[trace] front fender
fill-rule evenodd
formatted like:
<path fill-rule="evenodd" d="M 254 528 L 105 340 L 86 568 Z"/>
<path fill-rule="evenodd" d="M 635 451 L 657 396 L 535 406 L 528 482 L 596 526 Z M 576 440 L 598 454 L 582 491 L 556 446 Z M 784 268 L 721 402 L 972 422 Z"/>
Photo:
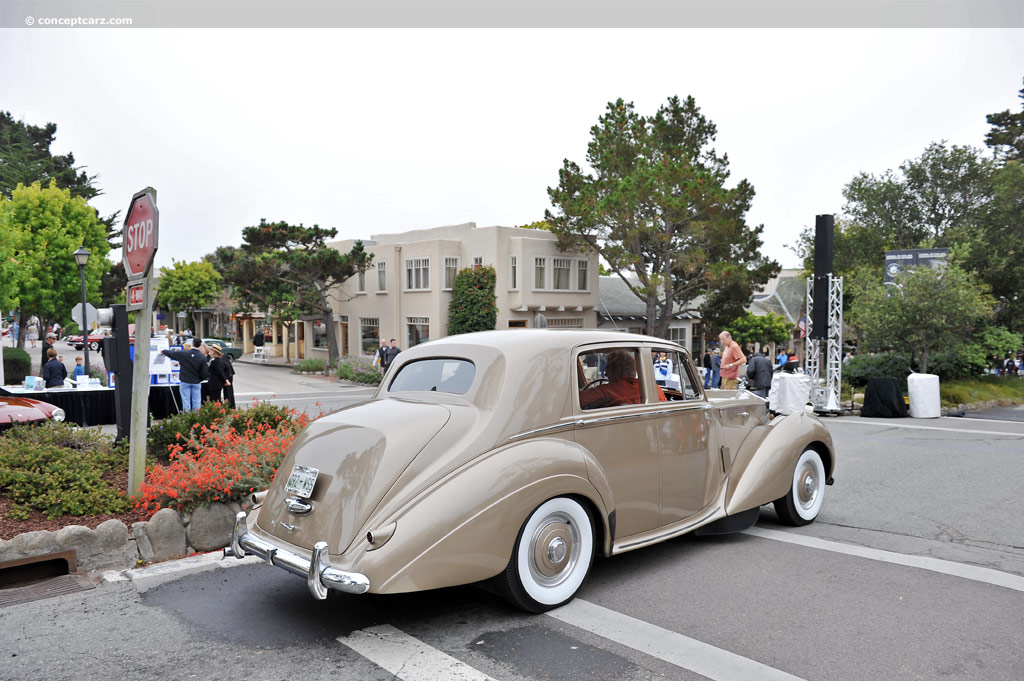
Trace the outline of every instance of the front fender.
<path fill-rule="evenodd" d="M 363 553 L 354 565 L 359 571 L 371 576 L 371 593 L 397 593 L 467 584 L 495 576 L 507 567 L 520 527 L 532 511 L 546 500 L 556 496 L 577 495 L 589 500 L 597 510 L 595 522 L 600 523 L 607 535 L 607 511 L 600 495 L 588 478 L 584 454 L 575 443 L 561 440 L 535 440 L 498 449 L 454 472 L 427 490 L 394 517 L 397 527 L 391 539 L 378 549 Z"/>
<path fill-rule="evenodd" d="M 821 451 L 827 475 L 825 479 L 831 479 L 835 465 L 835 456 L 831 437 L 827 430 L 815 416 L 804 413 L 796 413 L 776 418 L 768 428 L 768 434 L 751 446 L 741 448 L 734 459 L 726 501 L 726 510 L 729 515 L 769 503 L 785 495 L 790 490 L 794 467 L 802 452 L 812 445 Z"/>

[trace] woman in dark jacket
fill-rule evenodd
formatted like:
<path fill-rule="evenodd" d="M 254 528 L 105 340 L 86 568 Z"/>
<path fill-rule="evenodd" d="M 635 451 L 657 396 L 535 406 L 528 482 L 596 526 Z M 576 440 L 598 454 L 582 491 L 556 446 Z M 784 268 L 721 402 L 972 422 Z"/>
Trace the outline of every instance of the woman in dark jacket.
<path fill-rule="evenodd" d="M 210 375 L 208 383 L 208 399 L 212 401 L 221 401 L 222 397 L 222 392 L 225 386 L 231 386 L 231 376 L 232 370 L 228 361 L 222 355 L 221 349 L 217 346 L 209 345 L 209 353 L 212 358 L 210 365 Z"/>
<path fill-rule="evenodd" d="M 67 376 L 67 371 L 64 365 L 57 357 L 57 350 L 51 347 L 47 352 L 48 361 L 43 366 L 42 375 L 46 388 L 55 387 L 62 387 Z"/>

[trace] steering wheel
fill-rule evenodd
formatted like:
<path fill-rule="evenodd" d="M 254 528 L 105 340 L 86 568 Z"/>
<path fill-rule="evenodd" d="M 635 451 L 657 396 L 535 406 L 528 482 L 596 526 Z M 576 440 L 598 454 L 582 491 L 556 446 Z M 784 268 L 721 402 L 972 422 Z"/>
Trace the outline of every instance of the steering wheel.
<path fill-rule="evenodd" d="M 605 378 L 599 378 L 593 380 L 589 382 L 584 386 L 583 391 L 601 385 L 610 383 L 609 379 Z"/>

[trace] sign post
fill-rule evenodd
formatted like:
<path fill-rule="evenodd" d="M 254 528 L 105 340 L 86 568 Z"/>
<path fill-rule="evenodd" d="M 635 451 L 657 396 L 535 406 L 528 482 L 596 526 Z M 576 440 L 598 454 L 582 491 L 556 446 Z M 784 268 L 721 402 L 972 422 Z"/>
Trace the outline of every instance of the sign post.
<path fill-rule="evenodd" d="M 129 453 L 129 496 L 137 495 L 144 479 L 145 470 L 149 389 L 150 342 L 152 327 L 152 303 L 151 268 L 158 244 L 159 223 L 155 189 L 148 187 L 133 196 L 124 222 L 123 239 L 123 263 L 128 279 L 128 291 L 127 310 L 136 310 L 135 339 L 135 354 L 132 374 L 131 427 Z"/>

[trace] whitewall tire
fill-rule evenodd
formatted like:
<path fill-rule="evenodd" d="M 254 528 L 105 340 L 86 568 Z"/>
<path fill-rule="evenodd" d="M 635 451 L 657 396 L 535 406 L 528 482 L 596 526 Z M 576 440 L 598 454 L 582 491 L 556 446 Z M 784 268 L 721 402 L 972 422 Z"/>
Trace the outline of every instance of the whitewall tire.
<path fill-rule="evenodd" d="M 826 480 L 826 473 L 820 453 L 812 449 L 807 449 L 802 453 L 795 466 L 789 492 L 782 498 L 775 500 L 774 506 L 779 519 L 786 524 L 797 526 L 809 524 L 817 518 L 823 502 Z"/>

